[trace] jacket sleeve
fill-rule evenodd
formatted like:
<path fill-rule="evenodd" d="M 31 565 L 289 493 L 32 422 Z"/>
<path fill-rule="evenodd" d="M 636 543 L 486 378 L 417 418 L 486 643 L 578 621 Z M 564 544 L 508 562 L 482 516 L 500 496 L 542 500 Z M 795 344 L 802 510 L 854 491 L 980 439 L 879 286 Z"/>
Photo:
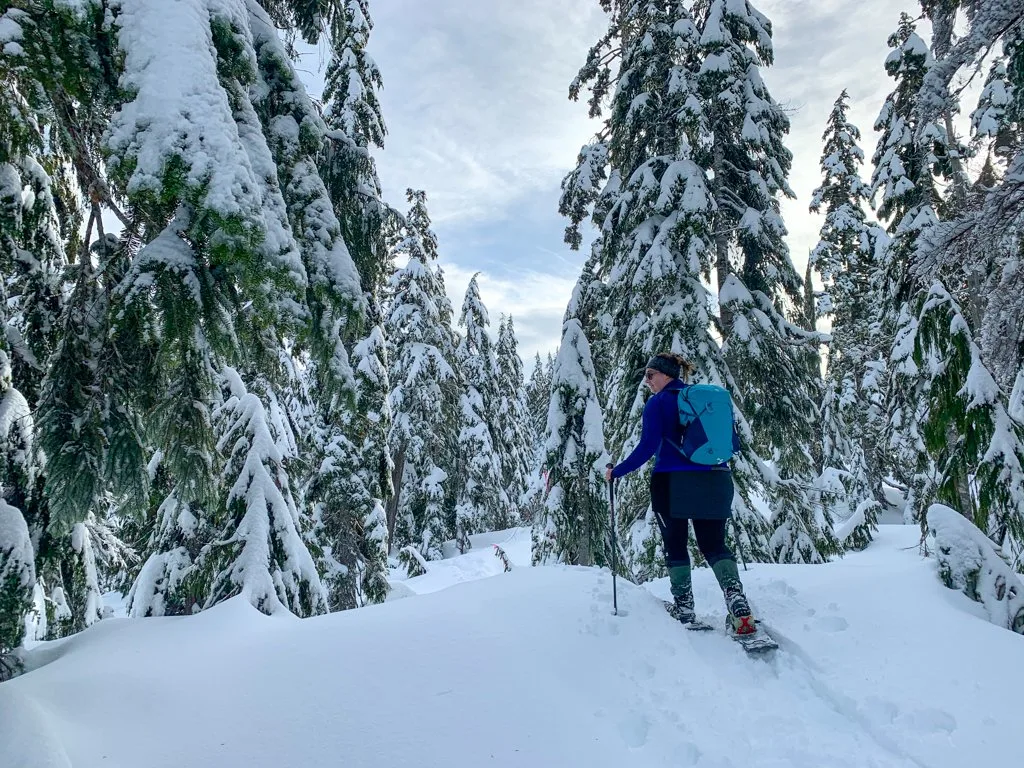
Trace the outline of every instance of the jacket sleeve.
<path fill-rule="evenodd" d="M 631 454 L 612 470 L 612 477 L 617 478 L 630 473 L 639 468 L 654 456 L 661 442 L 662 436 L 662 425 L 657 412 L 657 397 L 652 397 L 645 405 L 642 420 L 642 432 L 640 441 Z"/>

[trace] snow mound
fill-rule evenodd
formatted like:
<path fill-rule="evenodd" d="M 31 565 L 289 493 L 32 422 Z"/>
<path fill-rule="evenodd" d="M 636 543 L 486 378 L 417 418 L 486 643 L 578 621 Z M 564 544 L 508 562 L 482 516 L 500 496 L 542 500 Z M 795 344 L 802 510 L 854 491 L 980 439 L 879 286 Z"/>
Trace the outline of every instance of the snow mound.
<path fill-rule="evenodd" d="M 619 605 L 629 615 L 612 617 L 610 573 L 571 567 L 516 568 L 517 548 L 505 538 L 513 570 L 360 610 L 304 619 L 259 614 L 239 597 L 190 618 L 107 619 L 67 642 L 42 644 L 27 654 L 28 673 L 0 686 L 0 766 L 103 766 L 139 768 L 326 765 L 434 768 L 573 766 L 632 768 L 763 766 L 952 766 L 1014 763 L 1015 692 L 1024 687 L 1024 671 L 1004 661 L 1021 652 L 1020 637 L 981 620 L 969 599 L 942 587 L 930 562 L 913 551 L 919 531 L 883 527 L 874 545 L 835 563 L 818 566 L 756 566 L 744 574 L 755 608 L 769 618 L 782 647 L 772 659 L 752 659 L 722 633 L 688 633 L 663 612 L 664 580 L 642 588 L 618 580 Z M 700 568 L 694 578 L 699 611 L 720 626 L 723 609 L 709 570 Z M 463 564 L 463 576 L 497 559 L 482 541 Z M 985 648 L 985 654 L 962 654 L 962 648 Z"/>
<path fill-rule="evenodd" d="M 927 514 L 929 530 L 934 538 L 941 579 L 949 588 L 960 590 L 970 598 L 983 605 L 992 623 L 1024 635 L 1024 587 L 1017 575 L 1000 555 L 994 543 L 969 521 L 953 509 L 940 504 L 932 504 Z"/>

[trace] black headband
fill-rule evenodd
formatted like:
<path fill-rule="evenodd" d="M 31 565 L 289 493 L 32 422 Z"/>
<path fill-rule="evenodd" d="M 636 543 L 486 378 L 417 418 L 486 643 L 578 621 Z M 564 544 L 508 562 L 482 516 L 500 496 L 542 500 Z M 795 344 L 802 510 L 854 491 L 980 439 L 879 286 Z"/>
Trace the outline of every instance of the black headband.
<path fill-rule="evenodd" d="M 648 361 L 646 368 L 658 371 L 672 378 L 679 378 L 681 372 L 681 368 L 679 364 L 671 359 L 659 356 L 655 356 Z"/>

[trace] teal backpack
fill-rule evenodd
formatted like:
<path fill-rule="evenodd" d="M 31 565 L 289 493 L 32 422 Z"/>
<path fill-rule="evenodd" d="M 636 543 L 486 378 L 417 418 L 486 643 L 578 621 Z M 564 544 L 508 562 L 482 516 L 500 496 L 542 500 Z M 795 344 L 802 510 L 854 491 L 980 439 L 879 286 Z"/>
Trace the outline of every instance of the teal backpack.
<path fill-rule="evenodd" d="M 678 393 L 677 399 L 680 423 L 683 428 L 683 436 L 679 449 L 685 457 L 697 464 L 716 466 L 729 461 L 740 448 L 738 436 L 735 429 L 731 396 L 727 390 L 719 386 L 706 384 L 684 385 Z"/>

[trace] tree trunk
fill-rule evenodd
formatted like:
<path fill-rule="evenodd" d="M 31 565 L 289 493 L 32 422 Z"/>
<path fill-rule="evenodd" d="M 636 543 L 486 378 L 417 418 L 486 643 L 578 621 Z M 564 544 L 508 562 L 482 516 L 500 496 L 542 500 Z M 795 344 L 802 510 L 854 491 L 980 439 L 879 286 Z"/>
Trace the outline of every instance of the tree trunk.
<path fill-rule="evenodd" d="M 389 546 L 393 543 L 399 503 L 401 495 L 406 451 L 406 447 L 403 443 L 395 457 L 392 474 L 392 480 L 393 494 L 387 505 L 386 512 L 387 529 Z"/>
<path fill-rule="evenodd" d="M 953 175 L 952 186 L 952 200 L 958 214 L 962 211 L 966 204 L 969 188 L 969 180 L 962 161 L 958 154 L 950 157 Z M 943 116 L 949 144 L 949 150 L 953 152 L 958 142 L 951 113 L 948 109 Z"/>
<path fill-rule="evenodd" d="M 714 221 L 716 260 L 716 267 L 719 296 L 730 272 L 729 255 L 729 233 L 726 226 L 725 218 L 720 207 Z M 716 202 L 720 200 L 719 188 L 722 182 L 722 168 L 724 164 L 724 151 L 720 142 L 716 140 L 714 148 L 714 195 Z M 732 330 L 733 319 L 731 310 L 727 309 L 720 304 L 720 314 L 723 338 L 723 342 L 728 340 Z"/>
<path fill-rule="evenodd" d="M 811 263 L 809 258 L 805 275 L 804 296 L 804 300 L 805 330 L 812 331 L 816 331 L 817 317 L 817 312 L 816 299 L 813 286 L 813 272 Z"/>

